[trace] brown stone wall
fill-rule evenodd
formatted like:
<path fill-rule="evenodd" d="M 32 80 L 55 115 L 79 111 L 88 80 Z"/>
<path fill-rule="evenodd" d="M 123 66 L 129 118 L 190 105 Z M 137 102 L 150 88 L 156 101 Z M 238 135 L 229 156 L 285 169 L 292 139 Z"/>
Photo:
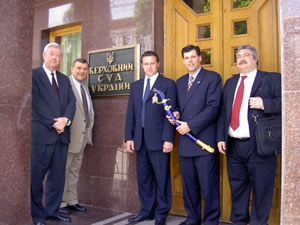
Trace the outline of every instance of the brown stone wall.
<path fill-rule="evenodd" d="M 29 185 L 29 167 L 30 145 L 30 129 L 31 95 L 31 76 L 32 54 L 33 10 L 33 1 L 20 0 L 19 1 L 1 2 L 0 13 L 0 28 L 1 32 L 0 45 L 1 80 L 0 85 L 0 142 L 1 146 L 0 161 L 0 224 L 18 225 L 25 224 L 30 221 L 29 212 L 29 196 L 30 192 Z"/>

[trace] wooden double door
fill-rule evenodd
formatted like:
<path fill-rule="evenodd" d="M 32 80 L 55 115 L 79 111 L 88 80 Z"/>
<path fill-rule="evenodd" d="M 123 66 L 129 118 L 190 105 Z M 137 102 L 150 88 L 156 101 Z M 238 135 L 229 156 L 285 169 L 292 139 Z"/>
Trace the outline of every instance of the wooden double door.
<path fill-rule="evenodd" d="M 259 69 L 269 71 L 275 71 L 279 72 L 280 68 L 279 53 L 278 23 L 277 0 L 164 0 L 164 40 L 165 44 L 164 55 L 164 75 L 175 80 L 187 72 L 182 62 L 181 48 L 189 44 L 198 45 L 201 50 L 203 58 L 203 67 L 209 70 L 213 70 L 221 74 L 223 79 L 223 83 L 234 74 L 239 73 L 236 65 L 235 52 L 239 45 L 249 44 L 257 48 L 259 59 Z M 176 148 L 172 155 L 171 163 L 173 204 L 171 211 L 172 214 L 181 215 L 185 215 L 183 203 L 183 194 L 177 150 Z M 221 171 L 221 221 L 229 221 L 231 206 L 231 195 L 228 181 L 226 165 L 226 159 L 222 156 L 220 159 Z M 269 223 L 272 225 L 279 224 L 280 216 L 280 184 L 281 180 L 280 159 L 278 159 L 278 168 L 276 177 L 273 201 Z"/>

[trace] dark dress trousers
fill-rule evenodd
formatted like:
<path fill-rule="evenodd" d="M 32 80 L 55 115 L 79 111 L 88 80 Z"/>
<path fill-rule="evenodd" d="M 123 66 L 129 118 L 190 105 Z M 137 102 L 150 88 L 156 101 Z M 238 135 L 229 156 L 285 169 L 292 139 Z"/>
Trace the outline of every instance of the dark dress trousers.
<path fill-rule="evenodd" d="M 189 78 L 189 73 L 178 79 L 176 83 L 177 89 L 178 107 L 181 115 L 180 120 L 187 122 L 192 134 L 215 149 L 215 154 L 209 153 L 197 145 L 186 136 L 179 135 L 179 156 L 183 187 L 184 206 L 187 214 L 187 222 L 193 224 L 201 224 L 201 196 L 204 200 L 204 209 L 203 222 L 205 225 L 212 224 L 217 225 L 219 220 L 220 212 L 219 183 L 219 160 L 216 145 L 216 124 L 218 113 L 220 108 L 222 91 L 222 81 L 220 75 L 215 72 L 206 70 L 202 67 L 189 91 L 187 89 Z"/>
<path fill-rule="evenodd" d="M 174 142 L 174 127 L 167 120 L 163 105 L 152 103 L 152 99 L 154 95 L 153 88 L 155 88 L 163 92 L 166 97 L 170 99 L 169 104 L 175 107 L 176 99 L 176 91 L 175 82 L 159 74 L 154 84 L 146 101 L 145 112 L 145 121 L 144 128 L 142 128 L 142 115 L 141 117 L 144 79 L 139 80 L 131 84 L 130 95 L 128 105 L 125 133 L 125 140 L 133 140 L 136 153 L 136 161 L 137 177 L 139 197 L 141 204 L 141 209 L 140 214 L 143 216 L 152 216 L 155 214 L 156 219 L 165 219 L 171 206 L 171 192 L 170 169 L 170 153 L 163 153 L 163 141 Z M 155 199 L 157 199 L 157 206 L 155 210 Z M 161 100 L 158 95 L 158 100 Z"/>
<path fill-rule="evenodd" d="M 239 80 L 239 75 L 234 76 L 227 81 L 224 87 L 222 107 L 221 113 L 218 120 L 217 141 L 225 141 L 226 145 L 227 166 L 229 179 L 232 195 L 232 203 L 231 220 L 233 224 L 244 225 L 250 223 L 252 225 L 266 225 L 268 220 L 270 209 L 272 205 L 272 200 L 277 159 L 275 155 L 268 157 L 262 157 L 257 154 L 256 146 L 255 131 L 256 125 L 252 115 L 258 114 L 258 120 L 262 115 L 281 114 L 281 76 L 277 73 L 269 73 L 258 70 L 251 91 L 250 97 L 262 97 L 265 110 L 257 110 L 251 109 L 248 105 L 248 120 L 250 135 L 250 139 L 241 140 L 229 137 L 228 132 L 230 124 L 232 108 L 234 100 L 235 91 Z M 252 197 L 252 201 L 251 218 L 249 215 L 249 205 L 251 188 L 253 192 Z"/>
<path fill-rule="evenodd" d="M 59 135 L 53 127 L 54 121 L 53 119 L 59 117 L 66 117 L 72 121 L 75 111 L 75 100 L 68 77 L 57 71 L 56 72 L 60 101 L 53 89 L 44 69 L 41 67 L 33 70 L 32 75 L 32 88 L 31 143 L 31 214 L 34 223 L 43 222 L 50 216 L 57 216 L 60 203 L 61 203 L 65 180 L 65 170 L 68 144 L 70 140 L 69 127 L 66 126 L 63 133 Z M 43 188 L 43 181 L 47 173 L 45 200 L 45 207 L 42 202 Z"/>

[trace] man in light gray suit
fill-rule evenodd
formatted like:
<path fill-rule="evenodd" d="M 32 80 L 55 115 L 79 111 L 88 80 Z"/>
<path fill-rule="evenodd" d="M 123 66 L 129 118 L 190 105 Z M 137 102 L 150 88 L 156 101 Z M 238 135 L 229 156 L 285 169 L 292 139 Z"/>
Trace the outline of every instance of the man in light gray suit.
<path fill-rule="evenodd" d="M 82 162 L 83 156 L 84 151 L 86 144 L 92 145 L 92 130 L 94 123 L 94 112 L 91 97 L 89 93 L 88 88 L 85 82 L 87 78 L 88 72 L 88 63 L 85 59 L 79 58 L 73 61 L 71 68 L 72 73 L 69 77 L 73 92 L 75 96 L 76 100 L 76 109 L 74 118 L 71 125 L 70 132 L 70 138 L 71 140 L 68 149 L 68 153 L 66 169 L 66 177 L 63 198 L 62 202 L 60 206 L 60 213 L 68 214 L 72 211 L 86 212 L 86 208 L 78 204 L 77 186 L 79 178 L 79 174 Z"/>

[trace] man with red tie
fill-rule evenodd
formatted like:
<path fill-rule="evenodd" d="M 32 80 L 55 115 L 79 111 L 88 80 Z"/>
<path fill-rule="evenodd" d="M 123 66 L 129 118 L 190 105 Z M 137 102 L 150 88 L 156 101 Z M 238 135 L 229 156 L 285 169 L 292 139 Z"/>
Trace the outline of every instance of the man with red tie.
<path fill-rule="evenodd" d="M 259 156 L 257 152 L 255 133 L 257 114 L 258 118 L 275 114 L 281 114 L 281 79 L 280 74 L 263 72 L 257 69 L 258 61 L 257 53 L 255 48 L 249 45 L 244 45 L 239 47 L 236 54 L 237 58 L 237 64 L 240 74 L 228 79 L 224 87 L 222 107 L 221 113 L 218 120 L 217 139 L 219 152 L 226 155 L 229 181 L 232 195 L 232 203 L 231 220 L 234 225 L 245 225 L 250 223 L 252 225 L 267 225 L 269 214 L 272 203 L 277 158 L 275 154 L 267 157 Z M 249 214 L 249 204 L 251 190 L 252 192 L 252 202 L 251 217 Z"/>

